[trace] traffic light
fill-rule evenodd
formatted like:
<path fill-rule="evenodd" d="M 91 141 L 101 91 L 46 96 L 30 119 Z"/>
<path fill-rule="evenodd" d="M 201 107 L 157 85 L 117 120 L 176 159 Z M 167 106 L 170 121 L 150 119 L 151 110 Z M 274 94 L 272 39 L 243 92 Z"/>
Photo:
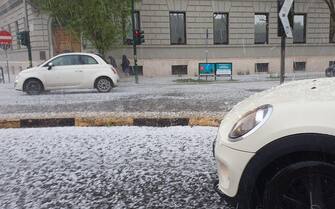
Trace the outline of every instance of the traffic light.
<path fill-rule="evenodd" d="M 281 37 L 285 35 L 286 35 L 284 28 L 281 22 L 281 20 L 279 16 L 279 14 L 285 2 L 285 0 L 277 0 L 278 2 L 278 36 Z M 294 1 L 293 4 L 289 13 L 288 16 L 291 27 L 293 27 L 294 21 Z"/>
<path fill-rule="evenodd" d="M 136 32 L 135 30 L 135 41 L 136 45 L 140 45 L 145 42 L 144 33 L 144 31 L 137 30 Z"/>
<path fill-rule="evenodd" d="M 23 32 L 18 32 L 17 35 L 17 39 L 20 43 L 20 45 L 27 46 L 27 47 L 30 46 L 30 36 L 29 31 L 21 31 Z"/>

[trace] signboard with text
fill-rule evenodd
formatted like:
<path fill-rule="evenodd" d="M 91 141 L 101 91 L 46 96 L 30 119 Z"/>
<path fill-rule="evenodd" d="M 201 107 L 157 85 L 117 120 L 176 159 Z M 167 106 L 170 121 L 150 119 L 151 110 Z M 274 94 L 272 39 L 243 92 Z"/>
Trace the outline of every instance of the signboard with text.
<path fill-rule="evenodd" d="M 233 71 L 233 67 L 232 63 L 216 63 L 216 75 L 219 76 L 232 76 Z"/>
<path fill-rule="evenodd" d="M 227 76 L 232 77 L 233 73 L 233 64 L 231 63 L 199 63 L 199 76 Z"/>

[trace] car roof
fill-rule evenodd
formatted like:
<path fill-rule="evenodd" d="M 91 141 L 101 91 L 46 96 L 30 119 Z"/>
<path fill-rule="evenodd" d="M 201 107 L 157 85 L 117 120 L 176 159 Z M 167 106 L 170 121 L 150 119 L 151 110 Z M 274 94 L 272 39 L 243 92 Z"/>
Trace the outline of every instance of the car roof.
<path fill-rule="evenodd" d="M 94 56 L 98 56 L 96 54 L 92 53 L 77 52 L 71 52 L 69 53 L 64 53 L 58 54 L 58 56 L 61 55 L 85 55 Z"/>

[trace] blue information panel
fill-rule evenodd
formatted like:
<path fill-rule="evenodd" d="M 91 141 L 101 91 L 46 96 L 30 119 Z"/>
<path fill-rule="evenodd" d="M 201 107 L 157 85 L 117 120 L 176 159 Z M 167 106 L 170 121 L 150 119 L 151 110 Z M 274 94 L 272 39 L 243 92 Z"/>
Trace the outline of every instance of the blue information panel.
<path fill-rule="evenodd" d="M 221 76 L 232 76 L 233 70 L 233 68 L 232 63 L 217 63 L 216 66 L 216 75 Z"/>
<path fill-rule="evenodd" d="M 216 64 L 214 63 L 200 63 L 199 66 L 199 75 L 202 76 L 214 76 L 215 74 Z"/>

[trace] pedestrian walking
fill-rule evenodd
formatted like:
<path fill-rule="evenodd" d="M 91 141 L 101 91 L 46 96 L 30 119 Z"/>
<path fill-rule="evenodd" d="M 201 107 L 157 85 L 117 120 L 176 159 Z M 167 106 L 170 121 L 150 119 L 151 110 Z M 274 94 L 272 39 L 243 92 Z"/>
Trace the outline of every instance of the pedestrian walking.
<path fill-rule="evenodd" d="M 122 69 L 124 73 L 128 76 L 129 76 L 130 68 L 130 62 L 126 55 L 123 55 L 122 58 L 122 62 L 121 66 L 122 64 Z"/>
<path fill-rule="evenodd" d="M 108 57 L 110 61 L 110 64 L 116 69 L 117 69 L 117 65 L 116 61 L 112 55 Z"/>

